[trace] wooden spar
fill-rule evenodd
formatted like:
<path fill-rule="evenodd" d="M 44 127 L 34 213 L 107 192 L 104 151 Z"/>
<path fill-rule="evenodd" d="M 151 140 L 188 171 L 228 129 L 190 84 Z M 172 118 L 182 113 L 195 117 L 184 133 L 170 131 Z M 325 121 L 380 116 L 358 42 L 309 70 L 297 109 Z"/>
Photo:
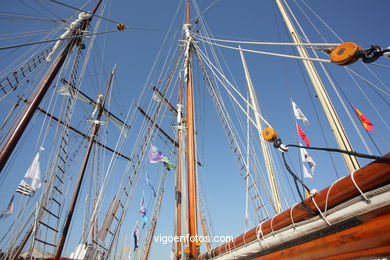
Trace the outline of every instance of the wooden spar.
<path fill-rule="evenodd" d="M 282 213 L 282 208 L 280 200 L 279 190 L 277 184 L 275 176 L 275 170 L 273 165 L 271 156 L 267 142 L 262 136 L 262 132 L 264 128 L 259 115 L 260 113 L 260 109 L 253 85 L 247 66 L 244 55 L 240 48 L 240 54 L 244 70 L 247 83 L 247 87 L 249 91 L 251 102 L 253 109 L 260 142 L 263 153 L 264 162 L 266 166 L 268 178 L 271 190 L 272 191 L 273 205 L 276 214 Z"/>
<path fill-rule="evenodd" d="M 167 105 L 170 111 L 172 111 L 176 116 L 178 113 L 178 112 L 176 108 L 171 104 L 170 103 L 160 91 L 154 86 L 153 89 L 154 92 L 162 98 L 163 103 Z"/>
<path fill-rule="evenodd" d="M 36 110 L 55 77 L 62 66 L 68 54 L 76 43 L 76 42 L 81 40 L 79 37 L 74 39 L 70 40 L 59 56 L 52 65 L 48 72 L 48 76 L 43 82 L 41 86 L 37 91 L 30 104 L 25 110 L 23 116 L 14 129 L 12 134 L 7 140 L 1 151 L 0 158 L 0 174 L 8 159 L 12 153 L 15 147 Z M 32 224 L 29 230 L 26 234 L 17 248 L 16 252 L 12 260 L 16 260 L 25 246 L 33 231 L 35 226 Z M 93 10 L 92 11 L 93 16 L 101 4 L 102 0 L 98 0 Z M 84 30 L 88 24 L 90 20 L 83 24 L 81 29 Z"/>
<path fill-rule="evenodd" d="M 34 92 L 34 97 L 30 98 L 31 102 L 22 113 L 22 115 L 19 121 L 16 126 L 12 131 L 1 150 L 0 157 L 0 172 L 2 171 L 13 151 L 35 112 L 38 106 L 42 100 L 50 86 L 64 62 L 68 54 L 74 45 L 77 39 L 72 39 L 65 47 L 60 55 L 55 61 L 52 65 L 49 70 L 48 75 L 39 88 Z"/>
<path fill-rule="evenodd" d="M 80 90 L 75 88 L 72 84 L 68 82 L 64 79 L 61 79 L 61 82 L 70 86 L 75 92 L 75 93 L 79 94 L 88 101 L 88 104 L 92 105 L 96 105 L 96 104 L 95 100 L 94 100 Z M 121 124 L 125 126 L 126 128 L 130 128 L 130 126 L 128 125 L 122 120 L 110 112 L 105 108 L 104 107 L 104 112 L 107 117 L 109 117 L 113 118 Z"/>
<path fill-rule="evenodd" d="M 99 146 L 123 158 L 124 159 L 131 161 L 131 160 L 128 156 L 124 155 L 105 145 L 96 140 L 94 142 Z M 37 110 L 55 121 L 61 123 L 59 124 L 65 125 L 65 122 L 59 119 L 50 113 L 39 107 L 38 106 Z M 81 136 L 85 138 L 89 138 L 88 135 L 71 126 L 68 126 L 68 128 L 76 133 Z M 21 97 L 19 97 L 23 102 L 28 103 L 28 100 L 25 99 Z"/>
<path fill-rule="evenodd" d="M 3 122 L 2 126 L 0 127 L 0 131 L 2 130 L 7 123 L 14 110 L 19 106 L 19 101 L 15 102 L 14 102 L 12 107 L 6 117 L 4 121 Z"/>
<path fill-rule="evenodd" d="M 13 260 L 14 260 L 18 259 L 21 252 L 26 244 L 32 233 L 34 229 L 35 223 L 34 223 L 30 226 L 29 230 L 26 233 L 19 245 L 15 250 L 15 252 L 11 255 L 10 259 Z"/>
<path fill-rule="evenodd" d="M 178 111 L 177 115 L 178 115 L 177 119 L 178 127 L 177 135 L 178 145 L 177 161 L 176 174 L 176 190 L 175 194 L 176 200 L 176 236 L 180 238 L 181 234 L 182 220 L 181 222 L 182 208 L 182 180 L 181 182 L 182 176 L 182 171 L 183 171 L 181 162 L 182 152 L 181 154 L 183 144 L 182 140 L 183 136 L 182 134 L 183 130 L 183 120 L 181 111 L 182 101 L 182 79 L 180 79 L 178 93 Z M 180 239 L 176 243 L 176 258 L 177 260 L 181 259 L 182 255 L 182 247 Z"/>
<path fill-rule="evenodd" d="M 171 137 L 156 123 L 152 120 L 140 106 L 136 105 L 137 108 L 145 118 L 153 124 L 155 124 L 155 126 L 165 137 L 177 147 L 178 147 L 178 143 Z"/>
<path fill-rule="evenodd" d="M 340 149 L 349 151 L 353 151 L 352 147 L 349 141 L 344 129 L 333 105 L 329 97 L 322 81 L 312 61 L 306 60 L 302 60 L 302 61 L 311 81 L 311 82 L 321 104 L 326 116 L 337 143 Z M 277 5 L 284 20 L 287 28 L 293 41 L 298 45 L 302 43 L 301 39 L 295 28 L 284 7 L 281 0 L 275 0 Z M 351 173 L 360 168 L 360 164 L 355 156 L 345 154 L 341 154 L 348 169 L 349 173 Z M 300 56 L 306 58 L 310 58 L 305 48 L 301 46 L 296 46 L 298 52 Z"/>
<path fill-rule="evenodd" d="M 316 202 L 321 211 L 325 211 L 325 205 L 327 202 L 327 209 L 330 209 L 348 200 L 360 195 L 360 194 L 353 182 L 350 174 L 334 183 L 333 185 L 321 191 L 315 195 Z M 356 183 L 360 188 L 363 193 L 390 183 L 390 162 L 380 162 L 376 161 L 358 170 L 354 174 L 354 179 Z M 292 218 L 296 224 L 297 222 L 313 217 L 305 208 L 301 202 L 294 207 L 293 212 L 289 209 L 275 216 L 273 219 L 263 222 L 262 227 L 263 236 L 279 230 L 292 224 Z M 257 229 L 253 228 L 247 232 L 235 238 L 233 242 L 226 243 L 211 250 L 211 253 L 202 254 L 199 258 L 200 260 L 209 259 L 213 256 L 217 256 L 227 252 L 234 248 L 240 247 L 257 239 Z M 305 200 L 306 204 L 317 213 L 318 211 L 311 198 Z M 390 157 L 390 153 L 384 156 L 386 157 Z"/>
<path fill-rule="evenodd" d="M 141 107 L 137 106 L 136 106 L 137 108 L 145 118 L 153 124 L 154 124 L 157 129 L 172 143 L 176 146 L 174 147 L 179 147 L 178 141 L 177 143 L 168 133 L 167 133 L 153 120 L 150 117 Z M 202 166 L 202 163 L 198 161 L 195 162 L 200 166 Z M 185 121 L 184 118 L 182 118 L 183 122 Z"/>
<path fill-rule="evenodd" d="M 98 108 L 98 113 L 94 121 L 98 122 L 93 124 L 91 133 L 89 141 L 87 148 L 80 170 L 78 177 L 71 200 L 69 206 L 68 213 L 65 219 L 64 225 L 56 252 L 55 259 L 59 260 L 61 256 L 65 242 L 68 233 L 75 208 L 78 197 L 80 192 L 81 186 L 85 173 L 94 141 L 98 133 L 100 128 L 100 124 L 99 122 L 103 114 L 105 102 L 111 88 L 114 74 L 115 72 L 115 66 L 111 73 L 106 91 L 106 92 L 103 96 Z"/>
<path fill-rule="evenodd" d="M 188 216 L 189 246 L 189 253 L 188 255 L 189 259 L 197 258 L 198 254 L 198 250 L 196 238 L 197 233 L 196 226 L 196 193 L 195 160 L 195 147 L 194 114 L 194 101 L 193 92 L 192 69 L 191 55 L 192 53 L 192 44 L 189 34 L 187 38 L 186 69 L 187 93 L 187 158 L 188 167 L 187 165 L 188 177 Z M 190 30 L 190 4 L 189 0 L 186 0 L 186 26 L 188 26 L 187 30 Z"/>
<path fill-rule="evenodd" d="M 34 92 L 34 96 L 30 98 L 31 102 L 22 113 L 19 121 L 8 137 L 3 146 L 0 153 L 0 173 L 1 173 L 8 160 L 22 135 L 24 131 L 27 127 L 37 108 L 44 97 L 55 77 L 65 61 L 68 54 L 76 43 L 81 38 L 76 38 L 70 40 L 63 50 L 60 55 L 53 63 L 48 71 L 46 79 L 43 80 L 42 85 L 38 87 L 36 91 Z M 93 9 L 92 14 L 95 14 L 102 0 L 99 0 Z M 85 30 L 89 20 L 82 25 L 81 31 Z"/>
<path fill-rule="evenodd" d="M 202 212 L 202 210 L 199 210 L 199 216 L 202 226 L 202 230 L 204 238 L 209 237 L 209 236 L 206 225 L 206 220 L 203 215 Z M 205 239 L 205 243 L 207 251 L 210 252 L 211 250 L 210 242 L 206 240 Z M 198 198 L 198 202 L 200 206 L 200 202 Z"/>

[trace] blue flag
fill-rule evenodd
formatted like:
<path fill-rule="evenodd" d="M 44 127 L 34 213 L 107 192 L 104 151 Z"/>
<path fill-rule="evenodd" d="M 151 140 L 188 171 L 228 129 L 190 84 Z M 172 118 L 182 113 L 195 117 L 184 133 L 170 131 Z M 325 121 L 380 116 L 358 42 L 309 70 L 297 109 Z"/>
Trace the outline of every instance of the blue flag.
<path fill-rule="evenodd" d="M 153 192 L 153 196 L 156 197 L 156 192 L 152 183 L 149 177 L 147 171 L 145 174 L 145 181 L 146 183 L 150 188 Z"/>

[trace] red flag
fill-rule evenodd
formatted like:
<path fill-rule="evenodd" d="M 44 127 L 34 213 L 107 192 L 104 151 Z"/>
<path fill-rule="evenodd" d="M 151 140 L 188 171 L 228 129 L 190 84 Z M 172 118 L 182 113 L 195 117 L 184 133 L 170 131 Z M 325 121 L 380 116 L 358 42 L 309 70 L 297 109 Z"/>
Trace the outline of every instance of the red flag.
<path fill-rule="evenodd" d="M 300 127 L 298 123 L 297 125 L 297 128 L 298 134 L 303 140 L 305 142 L 306 146 L 310 146 L 310 142 L 306 136 L 306 135 Z"/>
<path fill-rule="evenodd" d="M 366 130 L 370 132 L 373 131 L 373 124 L 358 110 L 355 106 L 354 109 L 359 118 L 359 119 Z"/>

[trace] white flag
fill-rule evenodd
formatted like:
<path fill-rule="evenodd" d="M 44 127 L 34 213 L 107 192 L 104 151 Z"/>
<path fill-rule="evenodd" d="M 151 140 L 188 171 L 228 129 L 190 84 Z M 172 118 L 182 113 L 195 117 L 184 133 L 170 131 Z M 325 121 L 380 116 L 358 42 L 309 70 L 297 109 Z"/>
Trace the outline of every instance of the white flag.
<path fill-rule="evenodd" d="M 303 174 L 304 178 L 307 178 L 314 179 L 312 175 L 310 174 L 308 170 L 305 166 L 304 164 L 303 166 Z"/>
<path fill-rule="evenodd" d="M 308 153 L 305 148 L 300 148 L 301 158 L 303 163 L 308 163 L 308 166 L 309 164 L 311 175 L 304 165 L 303 164 L 304 177 L 307 178 L 313 178 L 312 175 L 314 175 L 314 171 L 316 166 L 316 164 L 312 158 Z M 301 143 L 300 145 L 302 146 Z"/>
<path fill-rule="evenodd" d="M 297 105 L 292 101 L 291 100 L 292 104 L 293 110 L 295 116 L 297 120 L 302 120 L 303 124 L 305 125 L 309 125 L 309 121 Z"/>
<path fill-rule="evenodd" d="M 30 185 L 33 191 L 36 192 L 41 186 L 41 179 L 40 175 L 41 175 L 39 159 L 40 155 L 40 152 L 38 152 L 35 157 L 32 163 L 28 169 L 24 177 L 27 178 L 31 178 L 32 180 L 31 185 Z"/>

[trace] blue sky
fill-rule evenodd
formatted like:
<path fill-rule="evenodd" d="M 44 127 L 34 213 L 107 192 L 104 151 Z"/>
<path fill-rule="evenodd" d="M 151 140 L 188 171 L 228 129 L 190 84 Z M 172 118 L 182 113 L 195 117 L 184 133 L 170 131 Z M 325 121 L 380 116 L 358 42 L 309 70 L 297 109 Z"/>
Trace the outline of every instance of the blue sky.
<path fill-rule="evenodd" d="M 82 89 L 93 97 L 104 88 L 109 72 L 114 64 L 118 64 L 113 92 L 111 110 L 124 117 L 132 101 L 140 96 L 141 91 L 147 92 L 139 104 L 147 107 L 152 94 L 151 85 L 158 81 L 169 44 L 165 44 L 148 81 L 149 74 L 178 7 L 180 1 L 151 1 L 113 1 L 107 5 L 103 16 L 138 29 L 97 36 L 95 47 Z M 244 231 L 245 192 L 243 183 L 213 105 L 206 89 L 202 84 L 202 74 L 195 68 L 194 78 L 197 109 L 197 130 L 198 156 L 203 165 L 199 170 L 201 188 L 204 193 L 216 235 L 238 235 Z M 301 71 L 298 61 L 274 57 L 249 54 L 245 57 L 265 116 L 272 126 L 276 128 L 285 143 L 297 143 L 294 120 L 289 99 L 293 98 L 312 123 L 304 130 L 314 146 L 326 146 L 321 130 L 322 126 L 330 148 L 336 146 L 305 72 Z M 245 1 L 220 0 L 204 13 L 204 18 L 214 38 L 279 42 L 288 42 L 289 40 L 274 1 Z M 369 1 L 371 6 L 380 7 L 368 12 L 367 1 L 359 0 L 352 3 L 348 1 L 306 1 L 335 32 L 345 41 L 353 41 L 366 48 L 374 44 L 384 47 L 390 45 L 385 28 L 389 23 L 388 11 L 390 2 L 382 0 Z M 36 142 L 40 127 L 44 123 L 41 116 L 36 116 L 24 135 L 22 146 L 18 146 L 17 153 L 1 179 L 0 208 L 5 207 L 38 148 Z M 352 104 L 358 107 L 374 124 L 375 132 L 372 136 L 382 153 L 389 152 L 388 138 L 390 130 L 381 121 L 379 116 L 342 67 L 326 65 L 336 80 L 338 88 L 343 90 Z M 2 11 L 26 15 L 68 18 L 74 11 L 56 5 L 45 0 L 31 1 L 8 1 L 3 4 Z M 309 11 L 301 1 L 288 1 L 312 42 L 339 42 L 337 38 Z M 319 190 L 331 184 L 337 177 L 328 155 L 322 152 L 310 152 L 317 164 L 315 181 L 306 181 L 309 186 Z M 173 174 L 170 172 L 156 234 L 169 235 L 173 234 Z M 231 72 L 223 65 L 224 70 L 231 82 L 236 82 L 239 89 L 245 93 L 245 80 L 238 51 L 220 49 L 221 53 Z M 59 24 L 33 21 L 25 22 L 0 20 L 1 35 L 20 32 L 57 28 Z M 354 129 L 330 85 L 323 80 L 356 151 L 366 152 Z M 137 212 L 141 194 L 144 188 L 149 201 L 150 196 L 141 176 L 140 187 L 136 190 L 123 228 L 128 232 L 127 243 L 132 241 L 130 233 L 136 220 L 141 221 Z M 382 98 L 389 102 L 389 95 L 379 94 L 361 80 L 357 80 L 385 122 L 389 122 L 389 107 Z M 0 51 L 0 66 L 2 70 L 30 47 L 25 47 L 13 50 Z M 173 24 L 172 32 L 176 32 L 176 39 L 171 32 L 167 37 L 167 43 L 178 44 L 183 22 L 183 3 Z M 172 245 L 154 244 L 151 259 L 158 259 L 160 255 L 168 256 Z M 386 85 L 390 82 L 388 68 L 368 65 Z M 360 63 L 351 68 L 366 76 L 388 94 L 389 88 L 385 89 Z M 38 35 L 37 38 L 19 38 L 0 41 L 3 46 L 38 40 L 45 35 Z M 143 171 L 147 171 L 153 181 L 157 182 L 161 168 L 157 165 L 146 165 Z M 167 111 L 160 121 L 164 128 L 173 136 L 171 125 L 175 120 Z M 1 121 L 5 118 L 14 100 L 10 97 L 1 103 Z M 255 47 L 262 50 L 294 54 L 290 47 Z M 66 254 L 70 253 L 77 243 L 79 230 L 74 228 Z M 116 129 L 108 128 L 104 130 L 109 143 L 114 143 L 118 134 Z M 340 176 L 346 175 L 346 171 L 340 158 L 335 156 L 335 165 Z M 122 151 L 129 154 L 136 136 L 133 132 Z M 322 34 L 316 32 L 300 11 L 299 6 L 303 8 Z M 89 125 L 81 123 L 83 118 L 76 116 L 72 123 L 87 131 Z M 300 167 L 296 151 L 292 149 L 290 157 L 296 170 Z M 115 30 L 115 24 L 103 22 L 99 31 Z M 358 122 L 357 123 L 374 154 L 379 154 Z M 202 11 L 215 1 L 196 1 Z M 8 228 L 11 218 L 0 222 L 1 234 Z M 295 201 L 288 188 L 283 195 L 289 204 Z M 78 209 L 78 217 L 73 226 L 82 226 L 82 209 Z M 155 142 L 166 154 L 170 146 L 165 145 L 157 138 Z M 42 154 L 42 166 L 50 160 L 50 150 Z M 90 108 L 79 105 L 75 110 L 90 113 Z M 176 104 L 176 90 L 170 90 L 172 104 Z M 81 7 L 80 1 L 66 1 L 70 5 Z M 115 170 L 122 173 L 125 165 L 122 161 Z M 49 146 L 54 133 L 50 133 L 45 145 Z M 114 190 L 118 181 L 117 177 L 108 190 Z M 377 62 L 389 66 L 389 60 L 383 59 Z M 285 183 L 285 172 L 277 176 Z M 32 82 L 26 92 L 30 93 L 35 86 Z M 237 123 L 237 117 L 231 109 L 230 114 Z M 72 171 L 77 171 L 77 162 L 76 158 Z M 107 191 L 106 202 L 111 200 L 111 196 Z M 251 210 L 252 226 L 255 219 Z M 106 164 L 110 155 L 106 153 Z M 122 232 L 120 242 L 125 238 Z M 46 98 L 44 106 L 50 102 Z M 362 159 L 362 164 L 369 162 Z M 222 95 L 227 98 L 226 91 Z M 388 142 L 382 141 L 381 136 Z"/>

